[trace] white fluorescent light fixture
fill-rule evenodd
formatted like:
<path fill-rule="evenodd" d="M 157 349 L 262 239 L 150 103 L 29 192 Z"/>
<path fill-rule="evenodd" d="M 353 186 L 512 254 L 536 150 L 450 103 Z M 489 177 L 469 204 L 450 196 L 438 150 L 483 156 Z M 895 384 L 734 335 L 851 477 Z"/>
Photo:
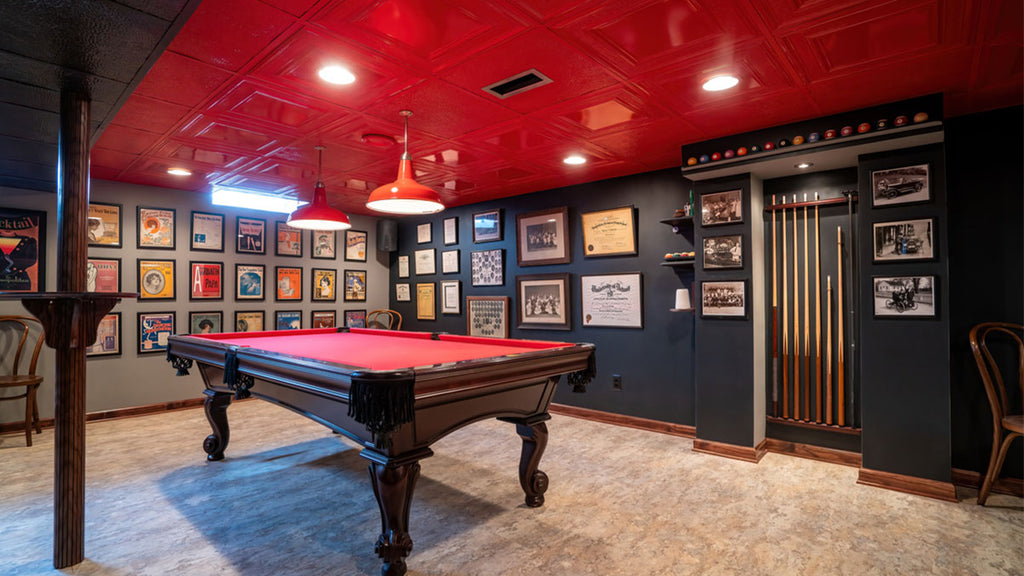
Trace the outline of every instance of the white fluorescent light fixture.
<path fill-rule="evenodd" d="M 701 87 L 706 91 L 719 91 L 726 90 L 735 86 L 739 83 L 739 79 L 737 77 L 730 75 L 718 75 L 707 80 Z"/>
<path fill-rule="evenodd" d="M 289 198 L 261 194 L 245 190 L 214 186 L 212 196 L 212 203 L 216 205 L 290 214 L 298 207 L 308 203 Z"/>

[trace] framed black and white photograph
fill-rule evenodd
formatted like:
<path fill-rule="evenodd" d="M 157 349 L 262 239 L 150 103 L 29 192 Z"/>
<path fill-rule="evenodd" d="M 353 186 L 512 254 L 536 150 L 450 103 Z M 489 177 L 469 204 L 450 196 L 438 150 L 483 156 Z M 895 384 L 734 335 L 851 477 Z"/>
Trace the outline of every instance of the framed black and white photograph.
<path fill-rule="evenodd" d="M 138 206 L 137 211 L 137 249 L 164 249 L 171 250 L 175 249 L 176 215 L 175 209 L 155 208 Z"/>
<path fill-rule="evenodd" d="M 873 223 L 873 262 L 924 260 L 934 259 L 934 224 L 932 219 L 911 220 Z"/>
<path fill-rule="evenodd" d="M 122 247 L 122 234 L 123 225 L 122 206 L 118 204 L 112 204 L 97 202 L 90 202 L 88 206 L 88 215 L 87 230 L 89 246 L 118 248 Z"/>
<path fill-rule="evenodd" d="M 263 311 L 236 311 L 234 315 L 235 332 L 255 332 L 264 330 L 265 314 Z"/>
<path fill-rule="evenodd" d="M 592 212 L 581 213 L 581 222 L 585 257 L 595 257 L 633 255 L 637 253 L 636 243 L 635 210 L 633 206 L 623 206 L 623 207 Z"/>
<path fill-rule="evenodd" d="M 568 207 L 561 207 L 516 215 L 517 244 L 517 263 L 520 267 L 541 265 L 566 264 L 571 262 L 568 227 Z"/>
<path fill-rule="evenodd" d="M 443 219 L 443 241 L 444 245 L 451 245 L 458 244 L 458 217 L 452 217 Z"/>
<path fill-rule="evenodd" d="M 345 250 L 344 261 L 367 262 L 367 232 L 363 231 L 349 229 L 344 231 L 345 237 Z"/>
<path fill-rule="evenodd" d="M 291 310 L 287 311 L 275 311 L 275 330 L 298 330 L 302 328 L 301 311 L 297 310 Z"/>
<path fill-rule="evenodd" d="M 265 297 L 265 269 L 264 265 L 249 264 L 236 264 L 236 290 L 235 299 L 239 301 L 248 300 L 262 301 Z"/>
<path fill-rule="evenodd" d="M 510 297 L 504 296 L 466 296 L 467 314 L 467 335 L 478 337 L 501 338 L 509 338 Z"/>
<path fill-rule="evenodd" d="M 336 259 L 336 231 L 332 230 L 311 230 L 311 258 L 316 259 L 325 259 L 332 260 Z"/>
<path fill-rule="evenodd" d="M 473 243 L 479 243 L 497 241 L 502 240 L 502 230 L 501 209 L 490 210 L 473 214 Z"/>
<path fill-rule="evenodd" d="M 734 190 L 730 191 L 704 194 L 700 196 L 701 204 L 701 226 L 709 226 L 738 223 L 743 222 L 742 197 L 742 190 Z"/>
<path fill-rule="evenodd" d="M 415 271 L 416 275 L 432 275 L 436 273 L 435 249 L 429 248 L 430 249 L 414 250 L 415 264 Z"/>
<path fill-rule="evenodd" d="M 504 281 L 503 273 L 504 271 L 504 249 L 495 249 L 493 250 L 477 251 L 471 252 L 471 282 L 472 286 L 504 286 Z"/>
<path fill-rule="evenodd" d="M 303 257 L 302 238 L 302 230 L 288 226 L 286 222 L 277 221 L 275 224 L 276 231 L 275 256 L 298 257 Z"/>
<path fill-rule="evenodd" d="M 175 333 L 175 312 L 138 312 L 138 354 L 167 352 L 168 347 L 168 338 Z"/>
<path fill-rule="evenodd" d="M 909 166 L 872 172 L 872 207 L 880 207 L 929 201 L 931 197 L 929 182 L 929 165 L 924 163 L 919 165 Z"/>
<path fill-rule="evenodd" d="M 328 301 L 332 302 L 336 301 L 337 289 L 337 270 L 333 269 L 326 269 L 312 268 L 312 283 L 311 285 L 313 301 Z"/>
<path fill-rule="evenodd" d="M 581 302 L 582 326 L 589 327 L 643 328 L 643 297 L 642 276 L 639 272 L 597 275 L 581 275 Z"/>
<path fill-rule="evenodd" d="M 461 314 L 461 282 L 458 280 L 446 280 L 440 282 L 441 300 L 441 310 L 442 314 Z"/>
<path fill-rule="evenodd" d="M 874 317 L 894 317 L 898 318 L 913 317 L 936 317 L 935 299 L 936 295 L 935 276 L 893 276 L 889 277 L 873 277 Z"/>
<path fill-rule="evenodd" d="M 569 273 L 556 273 L 554 274 L 524 275 L 516 277 L 517 326 L 521 329 L 571 330 L 571 326 Z"/>
<path fill-rule="evenodd" d="M 456 274 L 460 272 L 459 259 L 460 251 L 456 249 L 454 250 L 442 251 L 442 274 Z"/>
<path fill-rule="evenodd" d="M 396 291 L 396 301 L 403 302 L 411 302 L 411 291 L 409 283 L 398 283 L 395 285 Z"/>
<path fill-rule="evenodd" d="M 220 311 L 211 311 L 209 312 L 189 312 L 189 320 L 190 334 L 196 334 L 219 333 L 223 331 L 223 313 Z"/>
<path fill-rule="evenodd" d="M 311 312 L 311 324 L 312 328 L 334 328 L 336 325 L 336 312 L 332 310 L 315 310 Z"/>
<path fill-rule="evenodd" d="M 406 278 L 410 277 L 410 257 L 407 255 L 398 256 L 397 264 L 398 262 L 398 278 Z"/>
<path fill-rule="evenodd" d="M 175 300 L 176 260 L 159 260 L 137 259 L 139 300 Z"/>
<path fill-rule="evenodd" d="M 703 269 L 707 270 L 716 269 L 738 269 L 743 267 L 742 248 L 742 236 L 738 234 L 729 236 L 703 237 Z"/>
<path fill-rule="evenodd" d="M 432 224 L 429 222 L 417 225 L 416 232 L 417 230 L 417 243 L 420 244 L 430 243 L 432 240 Z"/>
<path fill-rule="evenodd" d="M 190 229 L 190 249 L 194 251 L 203 251 L 224 252 L 224 226 L 225 216 L 221 214 L 192 211 Z"/>
<path fill-rule="evenodd" d="M 723 317 L 746 318 L 746 300 L 745 281 L 706 281 L 701 283 L 701 317 Z"/>
<path fill-rule="evenodd" d="M 119 356 L 121 352 L 122 339 L 121 318 L 121 312 L 113 312 L 105 315 L 101 320 L 97 327 L 96 339 L 94 343 L 86 348 L 86 357 L 105 356 Z"/>
<path fill-rule="evenodd" d="M 244 254 L 265 254 L 266 226 L 266 220 L 239 216 L 236 219 L 236 238 L 237 242 L 236 247 L 236 252 Z"/>

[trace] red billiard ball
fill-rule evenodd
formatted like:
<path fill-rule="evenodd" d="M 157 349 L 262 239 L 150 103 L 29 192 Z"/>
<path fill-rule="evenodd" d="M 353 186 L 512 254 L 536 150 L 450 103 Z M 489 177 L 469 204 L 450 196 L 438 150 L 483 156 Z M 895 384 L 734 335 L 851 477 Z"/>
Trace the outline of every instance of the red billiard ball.
<path fill-rule="evenodd" d="M 733 150 L 729 149 L 730 150 L 726 150 L 723 154 L 723 158 L 727 158 L 726 159 L 734 157 L 735 153 Z"/>
<path fill-rule="evenodd" d="M 802 135 L 798 135 L 793 137 L 792 142 L 793 145 L 799 145 L 804 143 L 805 141 L 804 137 Z"/>
<path fill-rule="evenodd" d="M 739 156 L 743 156 L 747 154 L 748 152 L 747 148 L 743 147 L 739 147 L 736 151 L 736 155 Z"/>
<path fill-rule="evenodd" d="M 835 130 L 833 129 L 829 129 L 825 131 L 824 136 L 826 140 L 830 139 L 835 138 L 837 134 Z"/>
<path fill-rule="evenodd" d="M 895 118 L 894 123 L 895 127 L 900 127 L 906 125 L 908 121 L 908 118 L 904 115 L 900 115 Z"/>
<path fill-rule="evenodd" d="M 697 165 L 698 161 L 696 157 L 691 157 L 687 159 L 687 165 L 690 166 Z"/>
<path fill-rule="evenodd" d="M 714 161 L 720 160 L 722 157 L 720 153 L 718 152 L 713 152 L 711 156 L 711 160 Z"/>
<path fill-rule="evenodd" d="M 845 137 L 850 135 L 853 134 L 854 129 L 850 126 L 844 126 L 841 130 L 841 136 Z"/>
<path fill-rule="evenodd" d="M 764 144 L 763 148 L 765 151 L 769 151 L 774 149 L 775 148 L 775 144 L 774 143 L 769 141 Z"/>
<path fill-rule="evenodd" d="M 858 133 L 864 133 L 868 132 L 871 128 L 871 124 L 865 122 L 858 125 L 857 130 Z"/>

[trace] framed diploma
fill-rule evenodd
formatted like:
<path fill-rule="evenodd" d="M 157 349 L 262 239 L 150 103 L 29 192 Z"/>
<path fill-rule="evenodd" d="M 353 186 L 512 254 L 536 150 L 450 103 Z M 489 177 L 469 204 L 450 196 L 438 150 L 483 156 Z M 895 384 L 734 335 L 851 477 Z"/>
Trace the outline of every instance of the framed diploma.
<path fill-rule="evenodd" d="M 441 309 L 442 314 L 461 314 L 461 282 L 458 280 L 447 280 L 440 283 L 442 296 L 441 301 L 442 304 Z"/>
<path fill-rule="evenodd" d="M 629 255 L 637 254 L 635 219 L 635 210 L 631 205 L 618 208 L 581 214 L 584 250 L 584 257 L 595 257 Z"/>
<path fill-rule="evenodd" d="M 431 248 L 427 249 L 417 250 L 414 252 L 415 258 L 415 273 L 418 275 L 432 275 L 436 273 L 435 254 L 435 249 Z"/>
<path fill-rule="evenodd" d="M 638 272 L 634 273 L 595 275 L 581 275 L 582 326 L 587 327 L 643 328 L 642 291 L 642 275 Z"/>

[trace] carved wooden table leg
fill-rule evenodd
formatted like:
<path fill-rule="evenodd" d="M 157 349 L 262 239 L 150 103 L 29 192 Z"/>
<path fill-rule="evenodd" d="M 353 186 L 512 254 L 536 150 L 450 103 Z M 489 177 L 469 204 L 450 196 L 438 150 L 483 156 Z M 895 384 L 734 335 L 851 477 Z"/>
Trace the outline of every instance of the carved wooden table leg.
<path fill-rule="evenodd" d="M 222 460 L 230 437 L 229 428 L 226 411 L 232 400 L 234 394 L 218 392 L 208 389 L 203 392 L 206 397 L 204 404 L 205 414 L 211 426 L 213 433 L 206 438 L 203 443 L 203 449 L 208 454 L 207 461 L 213 461 Z"/>
<path fill-rule="evenodd" d="M 545 422 L 550 419 L 550 415 L 546 413 L 528 418 L 498 418 L 499 420 L 516 424 L 517 432 L 523 442 L 519 470 L 520 483 L 525 493 L 525 503 L 531 507 L 541 507 L 544 502 L 544 493 L 547 489 L 549 484 L 547 475 L 538 469 L 540 460 L 546 447 L 548 434 Z"/>
<path fill-rule="evenodd" d="M 381 513 L 382 531 L 375 545 L 375 552 L 383 561 L 381 572 L 382 576 L 403 576 L 407 569 L 405 559 L 413 549 L 413 543 L 408 531 L 410 507 L 414 489 L 420 473 L 420 460 L 434 454 L 429 448 L 391 458 L 379 453 L 366 449 L 361 452 L 361 456 L 370 460 L 369 471 L 374 492 Z"/>

